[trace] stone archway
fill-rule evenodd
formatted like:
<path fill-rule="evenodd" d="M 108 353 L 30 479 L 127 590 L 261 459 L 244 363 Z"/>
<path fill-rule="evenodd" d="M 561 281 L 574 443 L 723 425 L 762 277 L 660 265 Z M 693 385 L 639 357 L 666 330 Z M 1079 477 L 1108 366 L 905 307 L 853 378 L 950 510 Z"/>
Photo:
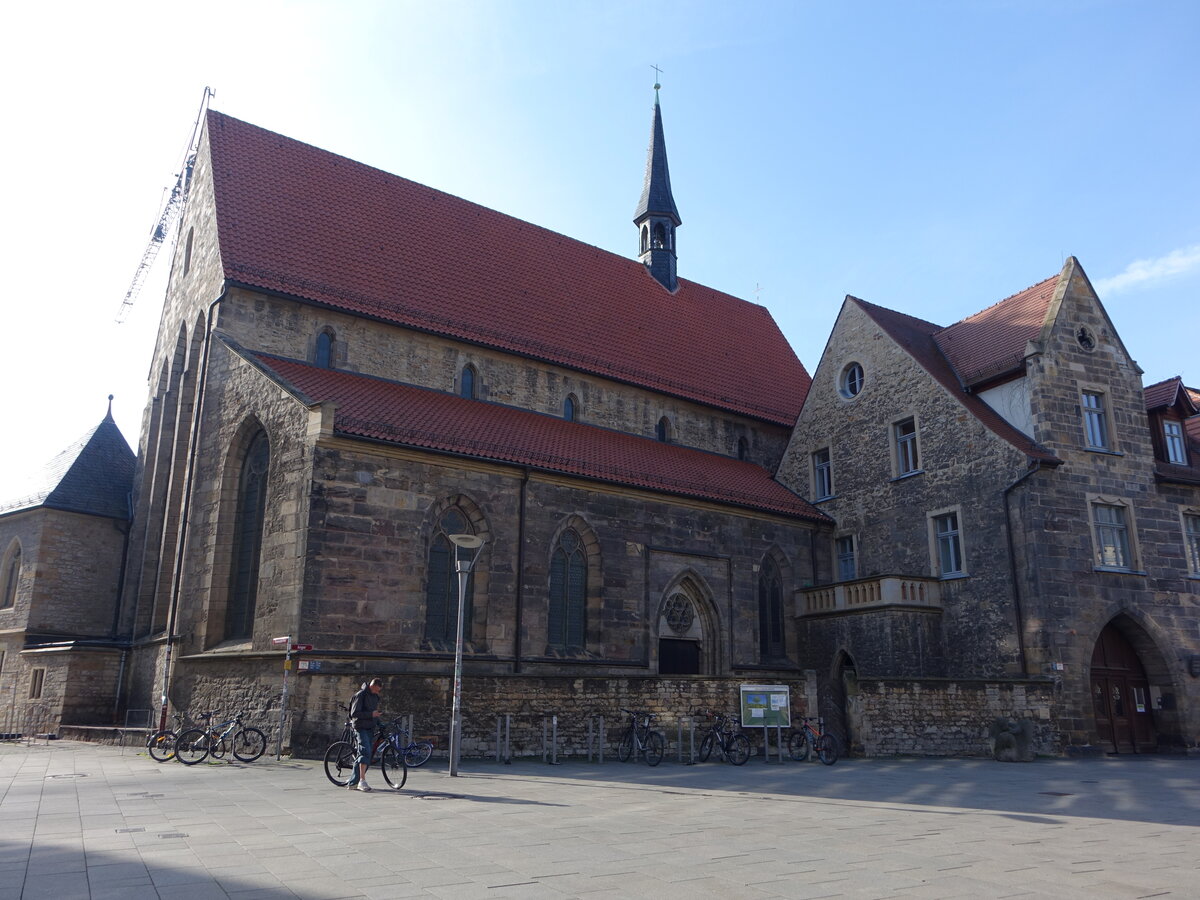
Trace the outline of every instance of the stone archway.
<path fill-rule="evenodd" d="M 718 673 L 717 644 L 716 638 L 718 631 L 712 605 L 701 582 L 689 574 L 679 578 L 664 593 L 656 619 L 657 653 L 658 671 L 660 675 L 712 675 Z"/>
<path fill-rule="evenodd" d="M 1101 631 L 1094 646 L 1090 668 L 1090 686 L 1096 730 L 1100 745 L 1108 753 L 1144 753 L 1156 751 L 1158 743 L 1150 681 L 1141 655 L 1118 620 L 1113 620 Z M 1148 636 L 1139 634 L 1135 636 L 1148 640 Z"/>

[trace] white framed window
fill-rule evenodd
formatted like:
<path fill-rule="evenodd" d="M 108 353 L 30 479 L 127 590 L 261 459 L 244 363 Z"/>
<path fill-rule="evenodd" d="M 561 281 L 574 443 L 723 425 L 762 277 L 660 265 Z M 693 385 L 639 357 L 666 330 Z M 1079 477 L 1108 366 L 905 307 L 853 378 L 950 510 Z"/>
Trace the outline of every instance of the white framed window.
<path fill-rule="evenodd" d="M 45 668 L 35 668 L 31 670 L 29 693 L 29 699 L 34 700 L 41 699 L 44 685 Z"/>
<path fill-rule="evenodd" d="M 838 581 L 846 581 L 855 579 L 857 575 L 855 538 L 852 534 L 836 538 L 835 544 L 837 575 Z"/>
<path fill-rule="evenodd" d="M 1086 446 L 1090 449 L 1111 450 L 1111 437 L 1109 429 L 1109 419 L 1106 407 L 1106 397 L 1103 392 L 1092 390 L 1083 390 L 1081 394 L 1081 406 Z"/>
<path fill-rule="evenodd" d="M 894 472 L 897 477 L 913 474 L 920 471 L 920 460 L 917 422 L 915 417 L 908 417 L 892 423 L 891 430 L 891 440 L 893 451 Z"/>
<path fill-rule="evenodd" d="M 1094 550 L 1095 568 L 1133 572 L 1139 570 L 1139 552 L 1132 506 L 1128 499 L 1089 494 L 1090 518 Z"/>
<path fill-rule="evenodd" d="M 814 499 L 819 500 L 833 497 L 833 489 L 831 457 L 829 448 L 823 448 L 812 454 L 813 480 L 813 487 Z"/>
<path fill-rule="evenodd" d="M 1185 554 L 1188 563 L 1189 573 L 1194 576 L 1200 576 L 1200 510 L 1188 510 L 1181 513 L 1185 550 Z"/>
<path fill-rule="evenodd" d="M 937 511 L 929 514 L 930 548 L 933 574 L 941 578 L 958 577 L 966 574 L 965 552 L 961 522 L 961 509 L 955 508 Z"/>
<path fill-rule="evenodd" d="M 1187 458 L 1183 427 L 1181 422 L 1173 420 L 1164 420 L 1163 427 L 1164 446 L 1168 463 L 1180 465 L 1187 465 Z"/>
<path fill-rule="evenodd" d="M 846 399 L 853 399 L 861 392 L 865 382 L 863 366 L 856 362 L 851 362 L 840 373 L 838 386 L 840 395 Z"/>

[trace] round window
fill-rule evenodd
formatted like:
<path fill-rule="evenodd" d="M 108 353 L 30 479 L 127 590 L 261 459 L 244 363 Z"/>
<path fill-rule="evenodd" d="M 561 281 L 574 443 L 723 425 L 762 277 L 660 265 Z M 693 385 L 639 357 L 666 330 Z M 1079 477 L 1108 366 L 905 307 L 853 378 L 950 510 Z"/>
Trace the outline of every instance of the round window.
<path fill-rule="evenodd" d="M 864 382 L 864 373 L 861 365 L 855 362 L 847 365 L 843 370 L 840 377 L 839 390 L 842 396 L 848 399 L 856 397 L 862 390 Z"/>

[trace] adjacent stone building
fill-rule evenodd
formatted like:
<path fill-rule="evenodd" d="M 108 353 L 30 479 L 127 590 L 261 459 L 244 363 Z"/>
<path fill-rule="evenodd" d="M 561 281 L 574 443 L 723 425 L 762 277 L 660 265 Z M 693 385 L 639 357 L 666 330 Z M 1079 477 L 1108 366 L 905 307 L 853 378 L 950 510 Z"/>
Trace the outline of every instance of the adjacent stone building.
<path fill-rule="evenodd" d="M 117 605 L 129 526 L 134 455 L 108 412 L 101 423 L 56 457 L 11 499 L 0 505 L 0 733 L 56 733 L 60 725 L 112 721 L 117 713 L 117 688 L 128 653 L 117 629 Z"/>
<path fill-rule="evenodd" d="M 1012 689 L 1037 698 L 1027 709 L 1042 724 L 1041 742 L 1125 752 L 1196 745 L 1200 727 L 1200 630 L 1200 455 L 1195 440 L 1196 400 L 1178 378 L 1142 390 L 1140 374 L 1077 260 L 1071 258 L 1059 274 L 946 328 L 850 297 L 843 305 L 779 471 L 779 480 L 810 499 L 836 522 L 827 551 L 836 583 L 798 592 L 798 642 L 807 664 L 829 673 L 834 698 L 843 691 L 849 740 L 873 752 L 902 751 L 913 736 L 896 727 L 895 700 L 921 686 L 920 697 L 906 706 L 916 725 L 954 716 L 964 690 Z"/>

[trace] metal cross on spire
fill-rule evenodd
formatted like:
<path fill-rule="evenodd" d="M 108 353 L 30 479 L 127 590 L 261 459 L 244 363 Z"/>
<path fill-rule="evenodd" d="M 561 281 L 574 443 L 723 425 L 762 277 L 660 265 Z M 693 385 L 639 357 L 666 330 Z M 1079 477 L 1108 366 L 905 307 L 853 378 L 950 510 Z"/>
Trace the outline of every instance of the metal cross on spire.
<path fill-rule="evenodd" d="M 656 65 L 652 65 L 652 67 L 656 73 L 656 77 L 654 87 L 656 91 L 660 89 L 661 86 L 659 82 L 660 81 L 659 77 L 661 73 L 661 68 Z"/>

